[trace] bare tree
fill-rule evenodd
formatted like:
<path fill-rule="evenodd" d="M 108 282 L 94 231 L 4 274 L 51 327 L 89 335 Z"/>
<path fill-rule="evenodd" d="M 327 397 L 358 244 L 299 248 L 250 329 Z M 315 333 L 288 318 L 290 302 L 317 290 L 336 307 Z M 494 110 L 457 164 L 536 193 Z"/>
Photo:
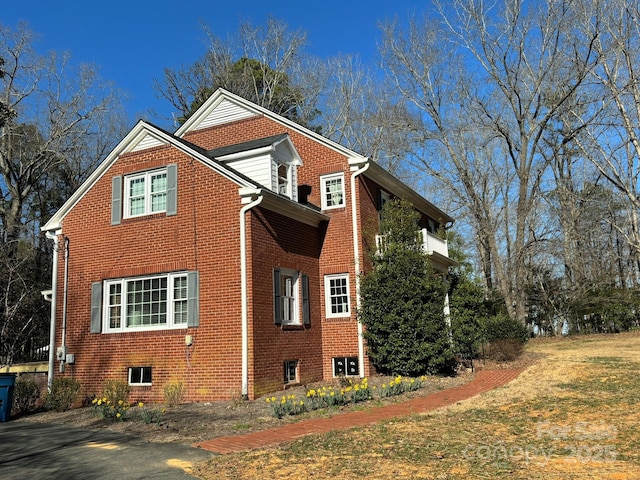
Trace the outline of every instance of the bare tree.
<path fill-rule="evenodd" d="M 301 53 L 306 43 L 306 32 L 289 30 L 286 24 L 270 17 L 265 26 L 256 26 L 249 22 L 242 22 L 236 36 L 222 39 L 205 27 L 209 43 L 205 55 L 197 61 L 178 70 L 166 69 L 163 81 L 156 81 L 155 88 L 161 97 L 166 98 L 177 111 L 174 119 L 175 123 L 181 123 L 203 103 L 217 87 L 221 87 L 286 117 L 309 126 L 317 114 L 314 102 L 318 95 L 315 69 L 304 68 L 306 60 Z"/>
<path fill-rule="evenodd" d="M 411 113 L 393 86 L 387 84 L 368 68 L 363 65 L 357 57 L 349 56 L 340 56 L 327 60 L 326 65 L 326 80 L 323 86 L 323 101 L 320 105 L 321 114 L 318 121 L 323 135 L 355 151 L 367 155 L 386 169 L 399 176 L 404 176 L 402 160 L 414 150 L 415 144 L 419 139 L 419 118 Z"/>
<path fill-rule="evenodd" d="M 98 81 L 95 68 L 87 66 L 71 69 L 66 55 L 61 57 L 54 53 L 46 57 L 38 55 L 33 48 L 33 34 L 23 25 L 14 31 L 0 25 L 0 57 L 5 58 L 4 73 L 1 79 L 0 97 L 12 114 L 0 131 L 0 194 L 3 200 L 0 204 L 0 220 L 2 224 L 4 242 L 11 243 L 20 237 L 24 224 L 24 207 L 44 179 L 55 169 L 63 166 L 71 168 L 71 162 L 77 162 L 72 168 L 82 177 L 87 175 L 102 159 L 106 146 L 114 144 L 114 135 L 104 136 L 104 125 L 123 125 L 116 113 L 123 111 L 118 105 L 116 95 Z"/>
<path fill-rule="evenodd" d="M 591 80 L 599 95 L 595 121 L 589 123 L 586 134 L 579 137 L 580 152 L 589 159 L 605 180 L 625 198 L 628 204 L 628 221 L 630 229 L 623 226 L 619 229 L 632 247 L 632 254 L 635 264 L 634 284 L 640 281 L 640 222 L 638 215 L 640 204 L 640 73 L 640 6 L 639 1 L 615 0 L 606 2 L 595 2 L 594 13 L 600 20 L 599 28 L 603 31 L 594 43 L 594 47 L 601 60 L 599 67 L 593 70 Z M 595 28 L 593 22 L 584 22 L 580 27 L 589 32 Z"/>
<path fill-rule="evenodd" d="M 575 29 L 576 19 L 588 15 L 589 9 L 580 2 L 553 1 L 534 3 L 519 1 L 485 3 L 469 0 L 437 3 L 441 21 L 426 20 L 423 24 L 411 19 L 405 32 L 395 23 L 385 24 L 383 54 L 390 73 L 396 85 L 413 108 L 423 116 L 425 150 L 416 153 L 426 168 L 433 173 L 437 170 L 430 166 L 435 157 L 426 154 L 440 153 L 448 185 L 456 185 L 473 222 L 485 271 L 491 265 L 492 273 L 484 272 L 487 282 L 494 279 L 511 315 L 524 322 L 526 318 L 526 289 L 528 252 L 540 239 L 536 232 L 535 214 L 543 183 L 548 173 L 549 161 L 542 153 L 545 146 L 541 139 L 560 109 L 573 99 L 598 60 L 592 46 L 599 31 L 581 33 Z M 483 146 L 481 152 L 474 152 L 464 144 L 469 141 Z"/>
<path fill-rule="evenodd" d="M 23 24 L 15 31 L 0 25 L 0 57 L 4 60 L 0 77 L 0 101 L 7 112 L 0 127 L 0 296 L 0 363 L 10 363 L 30 343 L 41 341 L 38 346 L 45 344 L 48 327 L 48 306 L 39 292 L 50 286 L 50 247 L 44 239 L 40 227 L 93 170 L 123 133 L 124 113 L 118 102 L 118 97 L 109 86 L 100 82 L 94 67 L 87 66 L 73 67 L 67 55 L 58 56 L 55 52 L 43 57 L 34 50 L 34 35 Z"/>

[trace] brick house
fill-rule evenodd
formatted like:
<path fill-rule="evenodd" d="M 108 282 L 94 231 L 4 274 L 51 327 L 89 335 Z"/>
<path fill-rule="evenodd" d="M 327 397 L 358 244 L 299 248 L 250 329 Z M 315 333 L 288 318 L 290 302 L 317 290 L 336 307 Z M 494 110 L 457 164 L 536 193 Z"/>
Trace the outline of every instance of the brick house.
<path fill-rule="evenodd" d="M 162 401 L 164 384 L 179 380 L 186 388 L 185 401 L 220 400 L 242 395 L 252 399 L 291 384 L 312 382 L 344 375 L 363 376 L 372 374 L 356 313 L 358 302 L 358 272 L 367 269 L 367 253 L 374 247 L 379 210 L 386 199 L 396 196 L 409 199 L 422 214 L 423 239 L 436 267 L 444 271 L 450 263 L 445 243 L 432 233 L 441 227 L 447 227 L 453 219 L 367 158 L 225 90 L 218 90 L 174 135 L 141 120 L 43 228 L 55 243 L 52 312 L 52 340 L 49 375 L 71 375 L 82 383 L 85 394 L 98 394 L 106 378 L 129 381 L 133 400 Z"/>

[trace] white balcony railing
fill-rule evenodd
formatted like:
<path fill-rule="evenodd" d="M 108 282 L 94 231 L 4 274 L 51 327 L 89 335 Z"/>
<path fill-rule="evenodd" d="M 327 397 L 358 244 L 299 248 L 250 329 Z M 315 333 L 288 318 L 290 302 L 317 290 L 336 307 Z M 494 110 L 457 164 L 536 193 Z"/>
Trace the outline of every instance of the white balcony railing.
<path fill-rule="evenodd" d="M 448 250 L 447 241 L 431 233 L 425 228 L 424 229 L 418 230 L 417 233 L 423 249 L 427 254 L 432 255 L 436 253 L 448 258 Z M 385 246 L 384 235 L 376 235 L 376 245 L 378 252 L 383 251 Z"/>
<path fill-rule="evenodd" d="M 420 230 L 423 241 L 423 248 L 427 253 L 431 254 L 436 253 L 448 258 L 448 248 L 447 241 L 431 233 L 426 229 Z"/>

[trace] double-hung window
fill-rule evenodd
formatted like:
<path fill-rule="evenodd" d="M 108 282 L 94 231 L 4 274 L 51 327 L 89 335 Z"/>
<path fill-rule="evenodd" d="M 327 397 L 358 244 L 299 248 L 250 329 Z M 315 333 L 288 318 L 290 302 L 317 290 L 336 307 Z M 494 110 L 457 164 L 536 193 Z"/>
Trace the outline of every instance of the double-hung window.
<path fill-rule="evenodd" d="M 295 270 L 282 268 L 274 270 L 274 320 L 277 325 L 310 325 L 309 285 L 308 277 Z"/>
<path fill-rule="evenodd" d="M 345 205 L 344 173 L 335 173 L 337 174 L 326 175 L 321 177 L 321 187 L 322 197 L 321 201 L 323 210 L 344 207 Z"/>
<path fill-rule="evenodd" d="M 325 294 L 326 318 L 350 317 L 349 279 L 348 274 L 339 274 L 337 275 L 329 275 L 325 276 Z"/>
<path fill-rule="evenodd" d="M 167 169 L 151 171 L 125 177 L 125 203 L 124 218 L 133 217 L 158 213 L 166 212 L 167 208 Z"/>
<path fill-rule="evenodd" d="M 92 295 L 92 332 L 112 333 L 139 330 L 183 328 L 190 326 L 197 326 L 198 305 L 197 301 L 198 289 L 198 278 L 196 272 L 180 272 L 142 277 L 113 279 L 94 284 L 94 291 Z M 102 309 L 99 305 L 101 289 L 102 291 Z"/>
<path fill-rule="evenodd" d="M 150 171 L 133 173 L 124 176 L 120 175 L 112 177 L 111 225 L 117 225 L 121 224 L 122 219 L 140 217 L 155 214 L 164 213 L 168 216 L 177 215 L 177 164 L 170 164 L 163 168 Z"/>

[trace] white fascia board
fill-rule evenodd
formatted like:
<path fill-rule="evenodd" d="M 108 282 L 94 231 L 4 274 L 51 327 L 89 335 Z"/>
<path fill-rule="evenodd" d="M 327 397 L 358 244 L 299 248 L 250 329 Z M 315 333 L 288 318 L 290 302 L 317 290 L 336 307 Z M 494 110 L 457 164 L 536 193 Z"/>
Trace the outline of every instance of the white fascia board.
<path fill-rule="evenodd" d="M 261 114 L 254 103 L 250 102 L 228 92 L 222 88 L 218 88 L 175 132 L 176 136 L 181 137 L 190 131 L 194 125 L 196 125 L 206 118 L 218 105 L 223 102 L 225 98 L 235 103 L 238 103 L 257 115 Z M 233 100 L 236 98 L 242 100 L 239 102 Z M 223 92 L 229 95 L 219 94 Z"/>
<path fill-rule="evenodd" d="M 401 198 L 405 198 L 410 201 L 418 210 L 431 216 L 443 223 L 444 226 L 448 227 L 455 222 L 453 218 L 404 183 L 379 165 L 373 161 L 369 161 L 370 167 L 364 174 L 389 192 Z M 350 170 L 355 170 L 361 167 L 365 163 L 359 158 L 349 159 Z"/>
<path fill-rule="evenodd" d="M 254 149 L 214 157 L 216 160 L 224 162 L 244 159 L 267 154 L 277 153 L 282 143 L 285 142 L 282 148 L 285 148 L 293 160 L 289 163 L 299 166 L 303 164 L 300 156 L 289 138 L 288 137 L 267 146 Z"/>
<path fill-rule="evenodd" d="M 252 102 L 219 87 L 212 95 L 175 133 L 176 136 L 181 137 L 190 131 L 193 126 L 198 124 L 203 119 L 218 105 L 225 99 L 241 105 L 251 111 L 257 114 L 262 115 L 280 123 L 295 131 L 313 139 L 327 147 L 347 157 L 357 157 L 367 159 L 356 152 L 349 149 L 335 142 L 294 122 Z"/>
<path fill-rule="evenodd" d="M 292 159 L 291 163 L 292 165 L 301 166 L 303 165 L 302 159 L 297 151 L 288 135 L 287 137 L 273 144 L 277 151 L 283 149 L 287 150 L 289 155 Z"/>
<path fill-rule="evenodd" d="M 248 204 L 255 200 L 260 196 L 264 196 L 260 206 L 279 214 L 308 225 L 318 227 L 324 221 L 330 221 L 329 217 L 311 208 L 291 200 L 283 196 L 262 188 L 240 188 L 239 192 L 242 204 Z"/>
<path fill-rule="evenodd" d="M 62 219 L 89 190 L 102 176 L 115 161 L 119 156 L 125 150 L 138 139 L 145 126 L 144 121 L 139 121 L 111 152 L 107 156 L 72 195 L 41 229 L 43 231 L 50 231 L 60 228 Z"/>
<path fill-rule="evenodd" d="M 72 209 L 115 162 L 120 156 L 148 134 L 152 135 L 162 141 L 195 158 L 235 183 L 241 186 L 249 186 L 248 182 L 243 178 L 226 169 L 222 168 L 207 157 L 179 142 L 164 132 L 141 120 L 132 129 L 98 166 L 93 172 L 41 229 L 43 231 L 49 231 L 61 228 L 62 218 Z"/>
<path fill-rule="evenodd" d="M 214 157 L 216 160 L 224 162 L 242 159 L 249 158 L 262 155 L 269 154 L 275 151 L 272 145 L 251 150 L 247 150 L 231 154 L 219 156 Z"/>

